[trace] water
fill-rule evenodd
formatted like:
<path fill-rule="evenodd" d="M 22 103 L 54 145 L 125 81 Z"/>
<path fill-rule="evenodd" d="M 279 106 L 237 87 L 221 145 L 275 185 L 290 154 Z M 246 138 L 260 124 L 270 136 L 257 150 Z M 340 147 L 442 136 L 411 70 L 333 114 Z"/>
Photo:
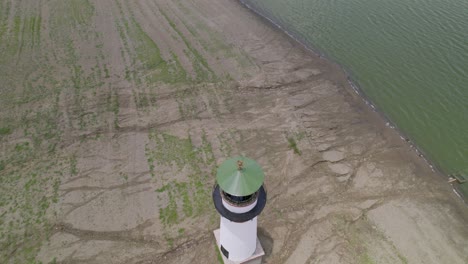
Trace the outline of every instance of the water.
<path fill-rule="evenodd" d="M 305 43 L 343 66 L 366 95 L 440 170 L 447 174 L 462 172 L 468 176 L 468 0 L 462 0 L 287 0 L 243 0 L 246 4 L 273 21 Z M 468 183 L 461 185 L 461 192 L 468 198 Z"/>

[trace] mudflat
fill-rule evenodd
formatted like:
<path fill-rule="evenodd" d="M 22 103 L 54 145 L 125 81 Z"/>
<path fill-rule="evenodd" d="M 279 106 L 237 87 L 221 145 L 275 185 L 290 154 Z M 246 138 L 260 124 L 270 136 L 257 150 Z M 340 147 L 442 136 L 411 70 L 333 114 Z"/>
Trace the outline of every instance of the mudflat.
<path fill-rule="evenodd" d="M 259 238 L 266 252 L 264 263 L 468 263 L 468 210 L 443 177 L 434 172 L 395 131 L 354 93 L 339 67 L 311 53 L 236 1 L 228 0 L 138 0 L 74 0 L 24 1 L 0 0 L 0 234 L 0 262 L 13 263 L 41 262 L 46 263 L 213 263 L 219 262 L 212 232 L 220 224 L 211 196 L 216 166 L 228 157 L 241 154 L 256 159 L 266 172 L 267 206 L 259 218 Z"/>

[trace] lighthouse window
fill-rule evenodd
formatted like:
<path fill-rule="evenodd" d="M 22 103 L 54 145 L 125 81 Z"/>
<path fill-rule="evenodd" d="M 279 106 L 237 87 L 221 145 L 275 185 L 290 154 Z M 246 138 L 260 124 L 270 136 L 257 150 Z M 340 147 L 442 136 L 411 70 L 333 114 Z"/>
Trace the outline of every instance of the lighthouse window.
<path fill-rule="evenodd" d="M 221 251 L 225 257 L 229 259 L 229 253 L 221 244 Z"/>
<path fill-rule="evenodd" d="M 241 204 L 248 204 L 255 201 L 256 198 L 258 194 L 258 192 L 255 193 L 247 196 L 238 196 L 232 195 L 228 193 L 224 192 L 222 192 L 224 198 L 229 202 L 236 205 Z"/>

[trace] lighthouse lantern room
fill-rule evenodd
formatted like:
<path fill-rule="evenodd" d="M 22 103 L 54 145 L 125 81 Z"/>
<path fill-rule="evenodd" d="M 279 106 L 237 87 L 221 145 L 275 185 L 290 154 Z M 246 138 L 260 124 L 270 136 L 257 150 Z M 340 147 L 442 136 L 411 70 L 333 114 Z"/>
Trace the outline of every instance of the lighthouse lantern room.
<path fill-rule="evenodd" d="M 220 229 L 214 231 L 218 247 L 225 263 L 260 263 L 264 252 L 260 243 L 257 237 L 257 216 L 261 213 L 265 206 L 266 202 L 266 192 L 263 186 L 264 178 L 264 173 L 261 167 L 252 159 L 242 156 L 232 158 L 228 159 L 219 166 L 216 177 L 216 182 L 213 192 L 213 199 L 215 207 L 221 216 Z"/>

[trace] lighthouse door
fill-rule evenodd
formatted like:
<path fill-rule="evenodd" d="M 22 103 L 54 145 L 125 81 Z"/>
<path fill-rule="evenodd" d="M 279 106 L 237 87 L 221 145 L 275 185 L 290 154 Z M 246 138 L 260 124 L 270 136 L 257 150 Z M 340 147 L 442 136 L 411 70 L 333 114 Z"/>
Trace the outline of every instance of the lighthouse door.
<path fill-rule="evenodd" d="M 226 258 L 229 259 L 229 253 L 221 244 L 221 251 Z"/>

